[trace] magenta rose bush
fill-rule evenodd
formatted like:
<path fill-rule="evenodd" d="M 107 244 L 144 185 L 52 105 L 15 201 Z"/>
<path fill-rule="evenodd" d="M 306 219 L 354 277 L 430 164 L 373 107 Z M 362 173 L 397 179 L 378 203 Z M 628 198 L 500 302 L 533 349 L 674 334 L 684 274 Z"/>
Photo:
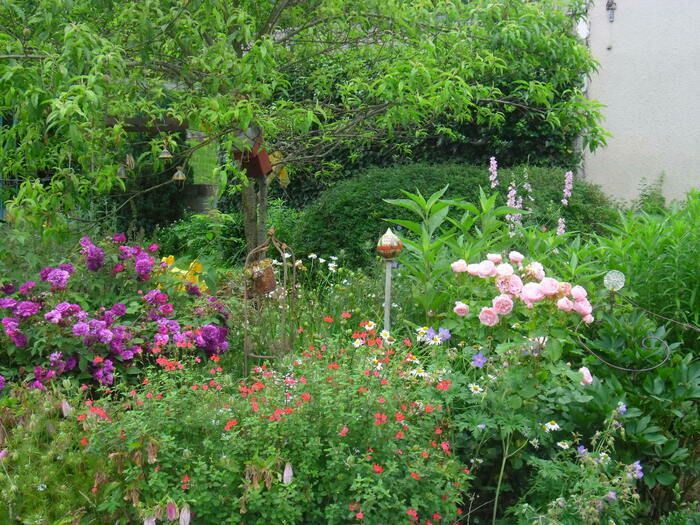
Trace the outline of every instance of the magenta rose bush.
<path fill-rule="evenodd" d="M 198 354 L 205 357 L 225 352 L 228 348 L 226 320 L 228 315 L 225 306 L 215 298 L 204 293 L 205 286 L 196 279 L 182 279 L 183 271 L 173 272 L 173 257 L 160 259 L 156 243 L 146 247 L 127 244 L 124 234 L 117 234 L 107 241 L 96 243 L 89 237 L 82 237 L 74 260 L 44 267 L 35 280 L 18 283 L 0 278 L 0 370 L 4 376 L 27 382 L 33 388 L 44 390 L 49 383 L 67 373 L 103 385 L 113 385 L 117 373 L 137 378 L 144 363 L 156 363 L 190 354 Z"/>

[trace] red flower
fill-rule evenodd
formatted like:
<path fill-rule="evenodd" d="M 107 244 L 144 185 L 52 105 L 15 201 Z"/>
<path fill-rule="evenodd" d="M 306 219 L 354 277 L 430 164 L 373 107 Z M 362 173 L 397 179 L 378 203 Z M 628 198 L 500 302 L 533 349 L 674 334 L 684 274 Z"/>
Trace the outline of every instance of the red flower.
<path fill-rule="evenodd" d="M 339 369 L 339 364 L 337 363 L 330 363 L 327 367 L 328 369 L 332 369 L 336 370 Z"/>
<path fill-rule="evenodd" d="M 442 519 L 442 516 L 437 512 L 436 512 L 432 515 L 432 519 L 438 521 Z"/>
<path fill-rule="evenodd" d="M 396 422 L 401 422 L 405 420 L 405 418 L 404 414 L 400 412 L 396 412 L 394 417 Z"/>
<path fill-rule="evenodd" d="M 341 313 L 341 317 L 344 319 L 350 319 L 352 316 L 353 315 L 349 312 L 345 311 Z"/>
<path fill-rule="evenodd" d="M 418 473 L 414 472 L 411 472 L 410 475 L 414 480 L 420 480 L 421 478 L 421 477 Z"/>
<path fill-rule="evenodd" d="M 441 435 L 443 432 L 443 431 L 440 427 L 436 427 L 435 431 L 433 432 L 437 435 Z"/>
<path fill-rule="evenodd" d="M 323 319 L 324 322 L 328 323 L 332 323 L 334 321 L 333 317 L 329 316 L 325 316 Z"/>
<path fill-rule="evenodd" d="M 382 396 L 380 396 L 377 400 L 378 403 L 381 404 L 385 403 L 386 401 L 386 399 Z"/>
<path fill-rule="evenodd" d="M 387 418 L 386 414 L 382 413 L 375 413 L 374 416 L 375 419 L 374 424 L 378 426 L 386 423 L 388 418 Z"/>
<path fill-rule="evenodd" d="M 417 520 L 418 518 L 418 514 L 416 510 L 412 508 L 408 508 L 406 512 L 407 515 L 413 519 L 411 520 Z"/>
<path fill-rule="evenodd" d="M 234 427 L 238 425 L 238 421 L 235 419 L 230 419 L 232 420 L 228 420 L 224 427 L 225 431 L 229 431 Z"/>
<path fill-rule="evenodd" d="M 349 428 L 345 425 L 344 425 L 338 434 L 340 437 L 344 437 L 348 434 L 349 430 Z"/>
<path fill-rule="evenodd" d="M 383 473 L 384 469 L 382 466 L 376 463 L 373 464 L 373 469 L 375 473 L 379 474 Z"/>
<path fill-rule="evenodd" d="M 395 438 L 398 439 L 402 439 L 404 436 L 404 432 L 402 431 L 397 431 L 395 435 Z"/>
<path fill-rule="evenodd" d="M 437 390 L 448 391 L 451 386 L 452 382 L 449 380 L 441 380 L 443 381 L 439 381 L 436 385 Z"/>
<path fill-rule="evenodd" d="M 83 437 L 80 441 L 80 445 L 83 446 L 87 446 L 89 442 L 87 438 L 85 437 Z"/>
<path fill-rule="evenodd" d="M 450 447 L 449 442 L 445 441 L 444 440 L 441 444 L 441 447 L 443 451 L 447 454 L 450 454 Z"/>
<path fill-rule="evenodd" d="M 363 511 L 362 513 L 361 511 L 356 513 L 355 518 L 358 520 L 362 520 L 364 517 Z"/>
<path fill-rule="evenodd" d="M 412 341 L 410 339 L 406 338 L 403 340 L 403 344 L 407 347 L 412 347 Z"/>
<path fill-rule="evenodd" d="M 307 402 L 311 400 L 311 395 L 307 392 L 305 392 L 301 394 L 301 397 L 303 401 Z"/>

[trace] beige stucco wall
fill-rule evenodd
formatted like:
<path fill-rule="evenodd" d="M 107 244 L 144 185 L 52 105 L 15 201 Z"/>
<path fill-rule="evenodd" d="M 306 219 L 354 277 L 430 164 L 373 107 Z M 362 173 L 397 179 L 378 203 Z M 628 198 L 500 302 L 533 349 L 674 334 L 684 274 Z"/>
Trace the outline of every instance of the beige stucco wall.
<path fill-rule="evenodd" d="M 588 180 L 602 185 L 607 192 L 617 197 L 631 199 L 636 197 L 641 179 L 653 180 L 665 172 L 664 192 L 670 199 L 681 199 L 690 188 L 700 188 L 700 0 L 616 0 L 615 22 L 609 23 L 605 0 L 596 0 L 589 11 L 589 44 L 592 52 L 600 64 L 599 72 L 590 79 L 589 97 L 604 103 L 605 128 L 613 134 L 606 147 L 585 155 L 583 174 Z"/>

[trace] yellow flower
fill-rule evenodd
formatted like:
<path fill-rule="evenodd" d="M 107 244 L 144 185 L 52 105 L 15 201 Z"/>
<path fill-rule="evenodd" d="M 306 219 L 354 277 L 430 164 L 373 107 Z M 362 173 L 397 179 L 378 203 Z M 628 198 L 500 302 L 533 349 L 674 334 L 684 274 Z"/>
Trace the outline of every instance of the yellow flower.
<path fill-rule="evenodd" d="M 161 262 L 165 262 L 168 266 L 172 266 L 174 264 L 175 258 L 173 255 L 171 255 L 167 257 L 163 257 L 161 260 Z"/>

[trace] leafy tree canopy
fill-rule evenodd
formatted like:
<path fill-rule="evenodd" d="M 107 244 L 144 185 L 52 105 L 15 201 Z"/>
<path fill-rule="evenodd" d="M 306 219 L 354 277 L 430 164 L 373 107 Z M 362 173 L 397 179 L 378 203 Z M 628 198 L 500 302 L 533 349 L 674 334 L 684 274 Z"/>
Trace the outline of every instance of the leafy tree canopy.
<path fill-rule="evenodd" d="M 378 145 L 402 152 L 430 132 L 456 138 L 455 128 L 466 123 L 497 129 L 514 113 L 548 124 L 553 131 L 582 136 L 587 146 L 594 147 L 603 142 L 597 103 L 587 100 L 581 90 L 582 78 L 596 67 L 584 43 L 571 32 L 582 2 L 559 0 L 165 0 L 0 0 L 0 177 L 23 182 L 10 210 L 15 220 L 54 227 L 59 216 L 75 212 L 97 194 L 118 191 L 130 177 L 161 173 L 168 166 L 158 155 L 165 146 L 174 156 L 169 166 L 183 164 L 197 144 L 175 139 L 172 123 L 185 123 L 189 129 L 221 144 L 221 173 L 235 183 L 236 163 L 231 151 L 242 146 L 238 134 L 255 123 L 263 130 L 266 149 L 284 154 L 279 161 L 290 167 L 314 165 L 319 172 L 332 168 L 326 160 L 338 149 L 356 154 Z M 136 118 L 142 133 L 131 133 Z"/>

